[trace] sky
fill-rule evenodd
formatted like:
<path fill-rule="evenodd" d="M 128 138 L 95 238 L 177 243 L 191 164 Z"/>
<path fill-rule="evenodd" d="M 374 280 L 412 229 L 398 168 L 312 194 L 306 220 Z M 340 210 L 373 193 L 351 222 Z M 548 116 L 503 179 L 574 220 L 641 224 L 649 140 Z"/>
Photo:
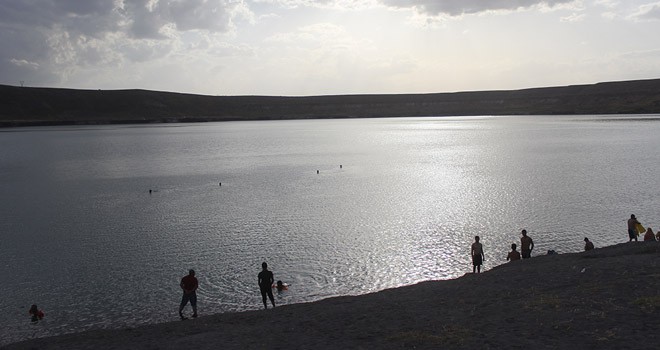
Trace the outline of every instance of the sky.
<path fill-rule="evenodd" d="M 292 96 L 388 93 L 420 93 L 516 89 L 627 80 L 660 78 L 660 1 L 652 0 L 326 0 L 0 0 L 0 85 L 94 89 L 143 89 L 213 95 L 259 95 Z"/>

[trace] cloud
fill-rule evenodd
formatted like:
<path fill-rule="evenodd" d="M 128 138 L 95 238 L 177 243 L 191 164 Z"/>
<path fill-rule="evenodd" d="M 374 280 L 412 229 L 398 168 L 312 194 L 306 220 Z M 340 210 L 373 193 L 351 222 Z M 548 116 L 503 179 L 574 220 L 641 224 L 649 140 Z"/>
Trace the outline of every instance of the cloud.
<path fill-rule="evenodd" d="M 587 15 L 583 14 L 572 13 L 571 15 L 563 17 L 560 20 L 563 22 L 579 22 L 584 20 L 586 16 Z"/>
<path fill-rule="evenodd" d="M 636 12 L 632 14 L 629 18 L 634 20 L 641 21 L 655 21 L 660 20 L 660 2 L 655 2 L 657 3 L 653 3 L 640 6 L 639 7 Z"/>
<path fill-rule="evenodd" d="M 19 67 L 28 67 L 32 69 L 37 69 L 39 66 L 39 64 L 35 62 L 30 62 L 26 60 L 22 60 L 12 59 L 9 61 L 16 66 Z"/>
<path fill-rule="evenodd" d="M 396 8 L 413 8 L 417 11 L 426 15 L 433 16 L 447 15 L 450 16 L 459 16 L 469 14 L 476 14 L 484 12 L 505 10 L 510 11 L 538 6 L 554 7 L 555 6 L 574 2 L 574 0 L 491 0 L 487 1 L 483 0 L 380 0 L 385 5 Z"/>
<path fill-rule="evenodd" d="M 379 5 L 379 0 L 254 0 L 255 3 L 264 3 L 277 5 L 281 7 L 288 8 L 311 7 L 327 9 L 348 10 L 371 8 L 375 7 Z"/>
<path fill-rule="evenodd" d="M 660 60 L 660 49 L 652 49 L 650 50 L 643 50 L 631 52 L 628 52 L 620 54 L 620 58 L 623 60 L 627 60 L 636 59 L 636 60 L 649 59 L 655 60 L 655 61 L 660 63 L 659 58 Z"/>
<path fill-rule="evenodd" d="M 614 8 L 618 6 L 619 5 L 619 1 L 613 0 L 598 0 L 594 1 L 594 4 L 602 6 L 608 8 Z"/>
<path fill-rule="evenodd" d="M 202 32 L 220 35 L 233 31 L 233 20 L 238 17 L 247 17 L 250 13 L 244 0 L 22 0 L 0 2 L 0 55 L 0 75 L 4 83 L 22 80 L 39 80 L 41 84 L 53 85 L 64 82 L 75 71 L 94 66 L 99 69 L 110 68 L 118 69 L 125 62 L 140 62 L 159 57 L 164 57 L 181 47 L 180 43 L 181 33 L 192 32 Z"/>
<path fill-rule="evenodd" d="M 225 32 L 230 29 L 232 17 L 235 10 L 246 7 L 243 1 L 229 0 L 167 0 L 153 1 L 126 0 L 118 1 L 115 11 L 121 18 L 120 22 L 126 24 L 127 32 L 137 38 L 149 38 L 160 39 L 164 38 L 162 31 L 166 26 L 173 26 L 177 31 L 200 30 L 206 30 L 212 32 Z"/>

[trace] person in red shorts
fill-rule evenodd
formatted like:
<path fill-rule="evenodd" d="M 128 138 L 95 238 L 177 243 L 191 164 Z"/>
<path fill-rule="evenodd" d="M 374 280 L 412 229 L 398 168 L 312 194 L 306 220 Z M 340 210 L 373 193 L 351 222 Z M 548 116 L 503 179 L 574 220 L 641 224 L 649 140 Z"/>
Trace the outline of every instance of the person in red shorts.
<path fill-rule="evenodd" d="M 179 310 L 179 315 L 182 320 L 186 319 L 182 312 L 189 301 L 192 307 L 193 313 L 192 317 L 195 318 L 197 317 L 197 306 L 196 304 L 197 300 L 196 291 L 198 287 L 198 281 L 195 276 L 195 272 L 193 269 L 189 269 L 189 274 L 181 279 L 180 286 L 183 290 L 183 294 L 182 299 Z"/>

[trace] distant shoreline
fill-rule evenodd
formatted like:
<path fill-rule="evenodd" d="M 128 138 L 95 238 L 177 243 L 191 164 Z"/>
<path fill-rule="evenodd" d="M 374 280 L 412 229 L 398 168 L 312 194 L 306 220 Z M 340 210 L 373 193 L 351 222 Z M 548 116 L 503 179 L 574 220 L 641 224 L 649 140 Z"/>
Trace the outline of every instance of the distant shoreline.
<path fill-rule="evenodd" d="M 140 90 L 87 90 L 22 87 L 0 85 L 0 127 L 77 125 L 179 123 L 258 120 L 411 117 L 474 116 L 483 115 L 524 115 L 651 114 L 660 113 L 660 79 L 650 79 L 557 87 L 535 88 L 518 90 L 415 94 L 380 94 L 292 97 L 262 96 L 212 96 Z"/>

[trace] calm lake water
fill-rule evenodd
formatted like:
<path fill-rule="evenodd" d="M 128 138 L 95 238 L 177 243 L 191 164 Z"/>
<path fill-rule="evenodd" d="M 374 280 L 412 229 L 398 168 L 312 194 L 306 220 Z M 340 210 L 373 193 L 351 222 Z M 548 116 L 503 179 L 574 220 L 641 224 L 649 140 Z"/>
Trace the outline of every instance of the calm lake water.
<path fill-rule="evenodd" d="M 475 235 L 481 236 L 485 251 L 485 269 L 504 263 L 510 244 L 519 242 L 520 229 L 526 228 L 536 244 L 536 256 L 552 249 L 560 253 L 581 251 L 585 235 L 598 247 L 627 241 L 625 221 L 632 212 L 647 226 L 660 227 L 660 116 L 537 116 L 533 117 L 478 117 L 230 122 L 220 123 L 134 126 L 44 127 L 0 129 L 0 300 L 0 345 L 19 340 L 90 329 L 113 328 L 176 320 L 181 293 L 178 282 L 193 267 L 200 281 L 199 306 L 200 315 L 262 308 L 257 282 L 261 261 L 267 261 L 276 278 L 292 285 L 288 291 L 276 295 L 277 304 L 306 302 L 334 296 L 362 294 L 423 281 L 454 278 L 471 271 L 469 247 Z M 29 322 L 28 307 L 35 302 L 46 312 L 46 318 L 36 325 Z"/>

